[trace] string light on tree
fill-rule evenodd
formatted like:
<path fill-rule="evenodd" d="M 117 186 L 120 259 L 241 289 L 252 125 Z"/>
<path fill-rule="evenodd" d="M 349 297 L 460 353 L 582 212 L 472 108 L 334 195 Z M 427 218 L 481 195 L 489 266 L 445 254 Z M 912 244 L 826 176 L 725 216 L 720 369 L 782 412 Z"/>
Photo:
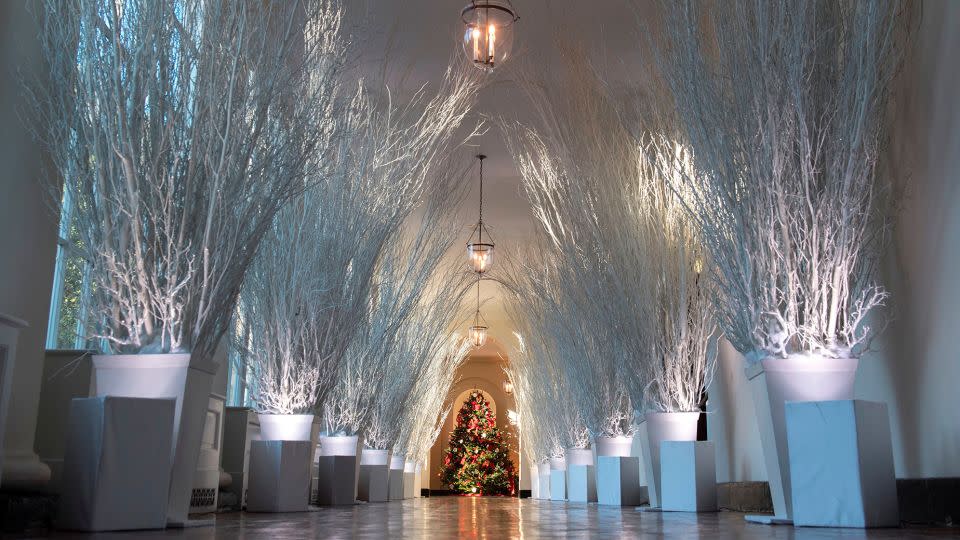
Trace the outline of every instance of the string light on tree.
<path fill-rule="evenodd" d="M 510 0 L 475 0 L 462 9 L 461 18 L 464 24 L 464 52 L 475 66 L 486 71 L 491 71 L 508 58 L 512 48 L 513 36 L 513 26 L 519 19 Z"/>

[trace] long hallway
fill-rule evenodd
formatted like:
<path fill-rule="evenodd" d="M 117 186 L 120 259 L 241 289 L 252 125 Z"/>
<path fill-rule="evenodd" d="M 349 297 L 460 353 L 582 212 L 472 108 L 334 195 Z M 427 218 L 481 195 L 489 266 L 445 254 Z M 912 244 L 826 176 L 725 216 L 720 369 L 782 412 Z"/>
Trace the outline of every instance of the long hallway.
<path fill-rule="evenodd" d="M 428 538 L 433 539 L 456 538 L 500 539 L 515 538 L 652 538 L 667 537 L 681 539 L 783 539 L 942 538 L 956 535 L 956 529 L 846 529 L 800 528 L 746 524 L 741 513 L 727 512 L 698 514 L 642 512 L 630 507 L 610 507 L 538 500 L 500 497 L 450 497 L 415 499 L 377 504 L 363 504 L 350 507 L 311 508 L 310 512 L 294 514 L 227 513 L 218 515 L 216 526 L 182 530 L 144 531 L 90 535 L 59 533 L 55 538 L 101 538 L 113 540 L 171 537 L 195 540 L 219 539 L 278 540 L 313 538 Z"/>

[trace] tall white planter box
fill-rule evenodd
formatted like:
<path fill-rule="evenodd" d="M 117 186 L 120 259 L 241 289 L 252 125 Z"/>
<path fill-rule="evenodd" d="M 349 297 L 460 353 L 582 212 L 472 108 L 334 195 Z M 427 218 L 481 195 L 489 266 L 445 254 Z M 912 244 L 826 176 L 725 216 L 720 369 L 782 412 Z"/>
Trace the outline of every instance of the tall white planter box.
<path fill-rule="evenodd" d="M 50 468 L 51 476 L 46 488 L 51 493 L 59 493 L 60 489 L 71 401 L 75 398 L 85 398 L 90 397 L 92 373 L 92 360 L 89 351 L 77 350 L 47 350 L 45 354 L 41 384 L 35 440 L 35 448 L 41 461 Z"/>
<path fill-rule="evenodd" d="M 370 502 L 386 502 L 389 498 L 389 450 L 373 449 L 363 448 L 361 456 L 358 490 L 358 500 Z"/>
<path fill-rule="evenodd" d="M 538 477 L 540 499 L 545 500 L 549 500 L 551 495 L 551 485 L 550 487 L 551 473 L 549 463 L 541 463 L 539 467 L 539 479 Z"/>
<path fill-rule="evenodd" d="M 394 455 L 390 458 L 388 489 L 390 501 L 401 500 L 404 498 L 404 471 L 405 461 L 404 456 Z"/>
<path fill-rule="evenodd" d="M 661 445 L 660 457 L 661 471 L 661 506 L 663 511 L 704 512 L 712 512 L 717 510 L 717 490 L 715 449 L 712 441 L 663 441 Z"/>
<path fill-rule="evenodd" d="M 247 510 L 254 512 L 298 512 L 307 510 L 310 494 L 310 468 L 312 451 L 311 430 L 314 414 L 258 414 L 261 440 L 251 442 L 247 504 Z"/>
<path fill-rule="evenodd" d="M 107 396 L 157 398 L 171 398 L 176 399 L 174 440 L 171 448 L 173 463 L 170 479 L 169 501 L 167 506 L 168 526 L 183 526 L 187 524 L 195 474 L 199 455 L 213 377 L 217 370 L 217 364 L 196 359 L 186 354 L 98 355 L 93 357 L 94 370 L 93 395 L 100 397 Z"/>
<path fill-rule="evenodd" d="M 253 440 L 261 440 L 259 420 L 256 412 L 251 409 L 242 407 L 226 407 L 224 418 L 224 440 L 222 444 L 222 467 L 225 472 L 231 475 L 232 481 L 228 489 L 236 498 L 238 510 L 246 506 L 246 498 L 248 490 L 250 447 Z"/>
<path fill-rule="evenodd" d="M 531 482 L 531 499 L 540 499 L 539 482 L 538 465 L 534 463 L 529 466 Z"/>
<path fill-rule="evenodd" d="M 13 371 L 16 355 L 18 337 L 21 329 L 29 327 L 26 322 L 17 318 L 0 313 L 0 471 L 3 471 L 3 450 L 5 442 L 6 420 L 8 416 L 10 396 L 12 389 Z M 2 483 L 2 477 L 0 477 L 0 483 Z"/>
<path fill-rule="evenodd" d="M 190 508 L 190 513 L 205 513 L 216 512 L 219 498 L 219 489 L 221 478 L 220 462 L 223 431 L 225 397 L 217 394 L 211 394 L 208 403 L 208 408 L 202 433 L 201 446 L 191 499 Z"/>
<path fill-rule="evenodd" d="M 899 527 L 898 504 L 889 419 L 886 404 L 859 400 L 840 400 L 817 402 L 788 402 L 785 409 L 789 450 L 794 524 L 798 526 L 843 527 Z"/>
<path fill-rule="evenodd" d="M 416 482 L 416 463 L 410 460 L 405 460 L 404 466 L 403 489 L 403 499 L 415 498 Z"/>
<path fill-rule="evenodd" d="M 310 485 L 310 458 L 312 450 L 310 441 L 286 440 L 271 440 L 269 441 L 252 441 L 251 446 L 247 503 L 247 510 L 251 512 L 302 512 L 308 509 Z"/>
<path fill-rule="evenodd" d="M 643 501 L 639 482 L 640 466 L 640 461 L 638 457 L 631 457 L 632 437 L 598 437 L 594 442 L 597 455 L 597 477 L 596 482 L 598 503 L 606 505 L 627 506 L 639 506 Z"/>
<path fill-rule="evenodd" d="M 318 481 L 317 504 L 322 505 L 345 505 L 354 504 L 357 498 L 360 467 L 359 453 L 360 449 L 359 436 L 320 436 L 320 450 L 321 454 L 318 460 Z"/>
<path fill-rule="evenodd" d="M 571 502 L 597 502 L 596 485 L 596 470 L 594 463 L 592 450 L 580 448 L 566 449 L 567 473 L 567 499 Z"/>
<path fill-rule="evenodd" d="M 417 462 L 415 472 L 415 481 L 414 498 L 421 498 L 422 496 L 423 466 Z"/>
<path fill-rule="evenodd" d="M 102 397 L 75 399 L 71 405 L 63 472 L 63 484 L 59 506 L 58 527 L 86 531 L 102 531 L 164 528 L 167 523 L 168 492 L 172 462 L 171 448 L 174 437 L 175 400 L 171 399 L 156 399 Z"/>
<path fill-rule="evenodd" d="M 646 437 L 641 440 L 644 457 L 644 463 L 647 481 L 649 503 L 652 508 L 661 507 L 661 443 L 665 441 L 697 441 L 697 424 L 700 412 L 679 412 L 673 413 L 649 412 L 645 414 Z"/>
<path fill-rule="evenodd" d="M 261 440 L 259 420 L 257 413 L 251 409 L 243 407 L 227 407 L 225 411 L 224 424 L 224 441 L 222 445 L 222 467 L 232 478 L 232 483 L 227 490 L 234 494 L 237 505 L 235 509 L 241 509 L 245 507 L 248 488 L 250 448 L 253 440 Z"/>
<path fill-rule="evenodd" d="M 565 501 L 567 496 L 566 491 L 566 462 L 564 457 L 550 458 L 550 500 L 559 501 Z"/>
<path fill-rule="evenodd" d="M 785 403 L 789 401 L 815 401 L 848 400 L 853 398 L 853 389 L 858 359 L 834 359 L 811 355 L 795 355 L 786 359 L 772 358 L 747 366 L 746 373 L 751 388 L 764 456 L 764 461 L 775 512 L 774 516 L 745 516 L 748 521 L 763 523 L 790 523 L 793 518 L 789 455 L 787 444 L 785 413 Z"/>

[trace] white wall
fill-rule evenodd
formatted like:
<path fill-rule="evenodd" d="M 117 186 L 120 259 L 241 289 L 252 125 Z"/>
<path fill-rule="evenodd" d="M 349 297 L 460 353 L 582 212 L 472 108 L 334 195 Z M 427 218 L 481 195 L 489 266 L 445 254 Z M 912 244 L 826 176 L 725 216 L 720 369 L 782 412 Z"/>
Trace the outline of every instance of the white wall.
<path fill-rule="evenodd" d="M 915 47 L 908 55 L 894 100 L 896 114 L 889 157 L 894 175 L 905 180 L 906 189 L 895 238 L 889 253 L 884 281 L 895 296 L 889 309 L 895 318 L 880 341 L 874 344 L 877 352 L 867 355 L 860 364 L 855 388 L 856 398 L 889 403 L 896 472 L 899 478 L 960 477 L 960 418 L 955 411 L 960 385 L 960 211 L 960 1 L 929 0 L 922 3 L 922 19 L 914 35 Z M 750 395 L 740 356 L 727 345 L 721 353 L 717 377 L 710 391 L 709 437 L 718 443 L 718 480 L 723 481 L 766 480 Z"/>
<path fill-rule="evenodd" d="M 56 246 L 57 222 L 46 203 L 41 166 L 42 155 L 40 149 L 20 120 L 24 96 L 17 76 L 20 65 L 36 66 L 39 57 L 33 16 L 25 9 L 36 4 L 22 1 L 0 2 L 0 127 L 0 218 L 0 311 L 28 321 L 30 327 L 20 333 L 14 368 L 11 402 L 5 428 L 3 487 L 29 489 L 40 488 L 50 473 L 33 452 L 34 438 Z"/>

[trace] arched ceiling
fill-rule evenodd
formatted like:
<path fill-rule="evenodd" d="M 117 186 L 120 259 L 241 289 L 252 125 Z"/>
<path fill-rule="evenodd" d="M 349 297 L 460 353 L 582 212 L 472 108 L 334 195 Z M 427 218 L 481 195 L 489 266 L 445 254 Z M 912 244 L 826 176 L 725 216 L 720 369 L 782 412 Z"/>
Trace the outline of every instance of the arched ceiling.
<path fill-rule="evenodd" d="M 631 0 L 608 0 L 589 2 L 578 0 L 512 0 L 521 18 L 516 27 L 513 60 L 494 74 L 479 103 L 477 117 L 530 120 L 530 108 L 523 93 L 513 79 L 509 68 L 520 69 L 527 62 L 557 61 L 550 53 L 560 32 L 585 45 L 598 60 L 598 69 L 608 80 L 623 76 L 636 76 L 637 69 L 630 64 L 642 39 L 636 31 L 638 14 L 646 9 L 641 1 L 639 11 Z M 460 48 L 461 28 L 458 15 L 468 0 L 370 0 L 364 1 L 348 0 L 348 25 L 355 33 L 364 69 L 372 74 L 380 72 L 386 52 L 389 56 L 389 70 L 405 77 L 405 88 L 416 88 L 425 83 L 435 88 L 441 79 L 451 54 L 463 54 Z M 477 147 L 462 150 L 468 159 L 480 151 L 489 156 L 484 165 L 484 220 L 497 244 L 497 258 L 501 261 L 530 243 L 536 229 L 528 204 L 523 194 L 519 175 L 497 129 L 491 124 L 488 132 L 477 141 Z M 485 280 L 481 286 L 482 311 L 491 329 L 492 342 L 475 354 L 479 357 L 507 354 L 516 343 L 498 285 Z M 468 241 L 470 230 L 476 219 L 478 193 L 476 171 L 473 172 L 471 194 L 460 212 L 463 217 L 463 243 Z M 466 257 L 462 250 L 452 256 Z"/>

